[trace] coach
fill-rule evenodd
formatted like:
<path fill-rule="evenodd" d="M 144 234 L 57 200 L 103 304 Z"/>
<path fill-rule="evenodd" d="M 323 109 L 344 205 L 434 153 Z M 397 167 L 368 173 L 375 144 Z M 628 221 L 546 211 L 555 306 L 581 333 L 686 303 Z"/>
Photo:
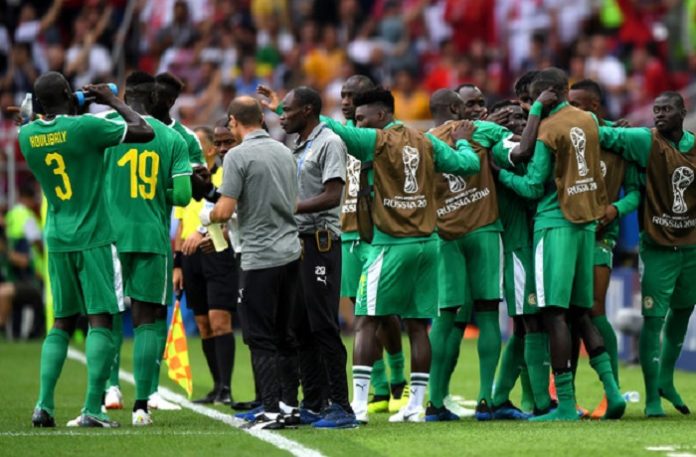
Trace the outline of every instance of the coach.
<path fill-rule="evenodd" d="M 220 198 L 212 209 L 202 211 L 200 217 L 202 224 L 206 226 L 215 222 L 226 222 L 237 211 L 241 241 L 242 297 L 240 307 L 244 339 L 251 352 L 253 369 L 256 374 L 264 411 L 249 426 L 255 429 L 277 429 L 285 427 L 285 418 L 279 411 L 280 383 L 277 362 L 279 353 L 286 344 L 286 325 L 297 291 L 301 250 L 294 213 L 297 199 L 296 167 L 291 153 L 284 145 L 272 139 L 262 128 L 263 116 L 260 105 L 254 98 L 244 96 L 234 99 L 228 110 L 230 131 L 240 143 L 224 157 L 222 184 L 220 188 Z"/>
<path fill-rule="evenodd" d="M 338 321 L 339 298 L 341 277 L 340 208 L 346 170 L 347 149 L 343 141 L 319 120 L 322 107 L 321 95 L 309 87 L 298 87 L 288 93 L 284 100 L 280 123 L 287 134 L 297 134 L 293 152 L 297 166 L 297 178 L 299 189 L 299 200 L 295 216 L 303 248 L 303 255 L 300 265 L 301 291 L 293 313 L 293 333 L 299 345 L 299 361 L 303 393 L 303 422 L 319 422 L 316 426 L 333 428 L 353 425 L 355 418 L 349 403 L 346 373 L 347 354 L 341 339 Z M 328 399 L 331 403 L 330 410 L 324 412 L 323 419 L 319 414 L 326 400 L 322 393 L 328 384 Z"/>

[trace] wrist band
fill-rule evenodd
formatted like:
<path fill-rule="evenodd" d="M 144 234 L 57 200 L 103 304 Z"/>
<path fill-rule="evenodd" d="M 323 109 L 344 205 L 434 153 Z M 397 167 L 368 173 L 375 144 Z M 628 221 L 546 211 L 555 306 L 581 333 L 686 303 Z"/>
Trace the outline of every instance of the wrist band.
<path fill-rule="evenodd" d="M 173 257 L 173 268 L 182 268 L 182 263 L 183 255 L 182 251 L 175 251 Z"/>
<path fill-rule="evenodd" d="M 543 110 L 543 105 L 540 101 L 535 101 L 532 106 L 530 110 L 530 116 L 532 115 L 536 116 L 541 117 Z"/>

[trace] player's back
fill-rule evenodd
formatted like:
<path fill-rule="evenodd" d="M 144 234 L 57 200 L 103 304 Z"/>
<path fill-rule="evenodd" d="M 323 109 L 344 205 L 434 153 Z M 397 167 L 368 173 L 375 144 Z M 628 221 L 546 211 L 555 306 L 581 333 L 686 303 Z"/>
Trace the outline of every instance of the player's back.
<path fill-rule="evenodd" d="M 39 182 L 48 202 L 46 232 L 48 249 L 54 252 L 76 251 L 105 245 L 114 242 L 112 230 L 110 226 L 103 187 L 105 170 L 104 161 L 104 151 L 107 147 L 121 143 L 127 130 L 126 123 L 104 119 L 89 114 L 80 116 L 59 115 L 49 120 L 37 120 L 21 127 L 19 134 L 20 147 L 29 167 Z"/>
<path fill-rule="evenodd" d="M 177 133 L 153 117 L 143 116 L 155 133 L 155 138 L 149 142 L 140 144 L 120 144 L 107 150 L 106 161 L 108 165 L 106 187 L 112 222 L 116 236 L 117 246 L 120 252 L 145 252 L 166 254 L 169 248 L 169 226 L 170 208 L 166 198 L 167 189 L 173 189 L 173 178 L 190 174 L 187 149 L 185 142 Z M 114 113 L 106 117 L 118 115 Z"/>

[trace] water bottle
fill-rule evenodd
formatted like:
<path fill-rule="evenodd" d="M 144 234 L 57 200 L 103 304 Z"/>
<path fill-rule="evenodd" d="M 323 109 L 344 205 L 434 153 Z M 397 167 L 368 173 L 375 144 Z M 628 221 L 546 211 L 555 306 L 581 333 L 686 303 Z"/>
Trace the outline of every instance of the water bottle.
<path fill-rule="evenodd" d="M 32 93 L 27 93 L 23 101 L 20 106 L 20 115 L 22 119 L 22 124 L 28 123 L 31 119 L 33 115 L 33 108 Z"/>
<path fill-rule="evenodd" d="M 74 94 L 77 103 L 79 107 L 83 107 L 87 104 L 91 103 L 95 101 L 95 97 L 88 94 L 81 90 L 77 90 Z M 114 95 L 118 95 L 118 87 L 113 83 L 108 83 L 107 85 L 111 90 Z"/>
<path fill-rule="evenodd" d="M 628 391 L 623 394 L 623 396 L 624 400 L 628 403 L 639 403 L 640 401 L 640 393 L 636 391 Z"/>
<path fill-rule="evenodd" d="M 213 223 L 206 227 L 215 248 L 216 252 L 221 252 L 227 249 L 228 245 L 227 241 L 224 237 L 220 223 Z M 215 205 L 213 203 L 206 201 L 204 207 L 208 210 L 212 209 Z"/>

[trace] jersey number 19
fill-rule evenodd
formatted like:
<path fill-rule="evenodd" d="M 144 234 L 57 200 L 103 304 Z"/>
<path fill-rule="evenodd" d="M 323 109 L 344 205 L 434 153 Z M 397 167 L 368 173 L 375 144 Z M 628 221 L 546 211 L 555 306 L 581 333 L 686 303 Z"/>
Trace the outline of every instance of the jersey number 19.
<path fill-rule="evenodd" d="M 147 200 L 151 200 L 155 197 L 160 159 L 157 153 L 153 151 L 143 151 L 139 154 L 137 149 L 132 148 L 121 157 L 117 163 L 121 167 L 130 166 L 130 197 L 134 199 L 139 197 Z"/>

